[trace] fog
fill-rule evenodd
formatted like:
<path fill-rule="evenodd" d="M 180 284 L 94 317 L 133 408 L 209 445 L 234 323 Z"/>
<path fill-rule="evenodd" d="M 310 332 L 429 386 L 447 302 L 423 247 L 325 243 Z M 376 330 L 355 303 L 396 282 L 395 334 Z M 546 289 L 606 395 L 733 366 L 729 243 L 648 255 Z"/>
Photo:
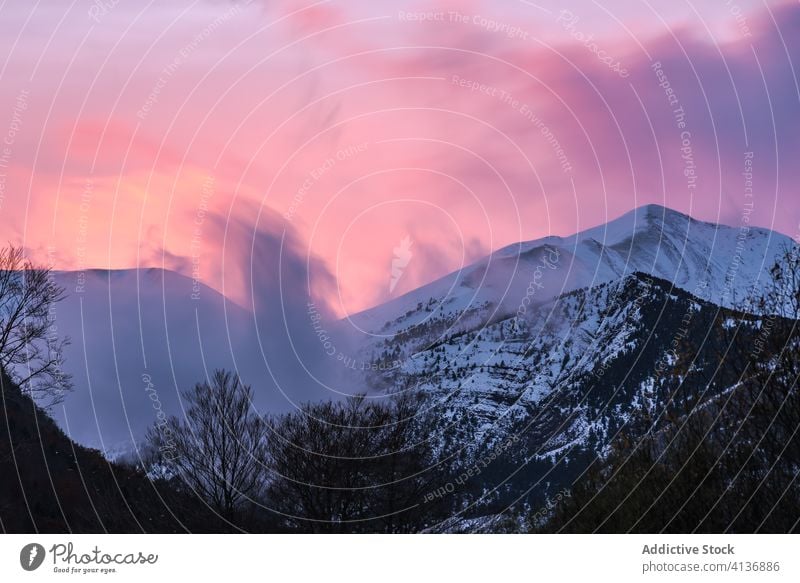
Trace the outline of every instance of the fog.
<path fill-rule="evenodd" d="M 141 439 L 147 427 L 156 421 L 159 408 L 167 414 L 183 415 L 181 392 L 208 378 L 216 367 L 234 369 L 255 391 L 255 406 L 261 413 L 288 411 L 305 401 L 338 397 L 364 390 L 357 375 L 350 375 L 329 350 L 337 323 L 319 294 L 333 281 L 319 262 L 305 258 L 293 234 L 282 222 L 271 217 L 257 229 L 212 216 L 209 229 L 220 229 L 225 248 L 222 265 L 207 268 L 224 268 L 225 280 L 249 290 L 249 303 L 241 305 L 194 279 L 166 269 L 97 270 L 55 273 L 56 280 L 66 288 L 67 298 L 57 305 L 53 322 L 58 335 L 71 337 L 71 345 L 65 350 L 65 371 L 72 374 L 75 387 L 52 412 L 66 432 L 78 442 L 115 454 Z M 336 352 L 346 352 L 348 344 L 340 334 Z M 200 270 L 203 258 L 189 258 Z"/>

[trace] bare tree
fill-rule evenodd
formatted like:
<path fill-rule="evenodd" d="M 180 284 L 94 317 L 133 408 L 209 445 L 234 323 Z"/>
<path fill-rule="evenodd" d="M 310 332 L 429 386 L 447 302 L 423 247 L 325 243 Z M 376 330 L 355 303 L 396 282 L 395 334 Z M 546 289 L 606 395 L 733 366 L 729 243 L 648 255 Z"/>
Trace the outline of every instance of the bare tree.
<path fill-rule="evenodd" d="M 444 472 L 447 464 L 438 459 L 430 440 L 433 429 L 422 412 L 422 397 L 402 393 L 383 403 L 360 394 L 341 401 L 305 404 L 299 411 L 269 418 L 272 432 L 268 447 L 271 474 L 267 499 L 267 504 L 284 518 L 286 528 L 310 532 L 415 532 L 445 518 L 443 507 L 449 500 L 426 503 L 425 495 L 446 483 Z"/>
<path fill-rule="evenodd" d="M 36 399 L 39 404 L 49 407 L 61 401 L 66 391 L 72 388 L 71 376 L 63 371 L 64 348 L 70 343 L 67 337 L 59 338 L 55 321 L 55 305 L 65 297 L 65 290 L 55 282 L 51 269 L 37 265 L 25 258 L 22 248 L 11 245 L 0 250 L 0 364 L 15 383 L 25 392 Z"/>
<path fill-rule="evenodd" d="M 179 478 L 194 492 L 203 498 L 224 518 L 231 521 L 235 520 L 239 511 L 247 501 L 256 498 L 264 487 L 265 427 L 261 419 L 252 409 L 252 388 L 242 384 L 238 376 L 223 370 L 216 370 L 209 382 L 199 383 L 191 390 L 183 394 L 189 405 L 184 421 L 172 416 L 165 422 L 148 430 L 147 439 L 151 446 L 160 450 L 160 460 L 167 470 Z"/>
<path fill-rule="evenodd" d="M 290 528 L 314 532 L 347 532 L 354 529 L 369 511 L 365 511 L 368 489 L 373 486 L 371 471 L 367 471 L 376 449 L 376 435 L 386 420 L 377 404 L 360 395 L 346 400 L 308 404 L 298 411 L 270 418 L 268 422 L 272 432 L 268 446 L 268 459 L 271 475 L 268 497 L 269 505 L 285 516 Z"/>

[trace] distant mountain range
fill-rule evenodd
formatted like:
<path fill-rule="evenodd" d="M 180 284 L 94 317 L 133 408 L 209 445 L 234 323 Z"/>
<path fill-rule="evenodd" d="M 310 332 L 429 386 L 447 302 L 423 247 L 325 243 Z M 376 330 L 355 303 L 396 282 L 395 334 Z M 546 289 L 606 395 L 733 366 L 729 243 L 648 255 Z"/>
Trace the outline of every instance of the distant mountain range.
<path fill-rule="evenodd" d="M 668 349 L 687 324 L 692 335 L 704 333 L 723 309 L 734 308 L 747 290 L 762 285 L 782 248 L 795 244 L 789 237 L 764 229 L 731 227 L 702 222 L 661 206 L 648 204 L 604 225 L 567 237 L 549 237 L 506 247 L 460 270 L 384 304 L 326 326 L 342 351 L 365 365 L 346 378 L 346 385 L 314 386 L 314 378 L 324 381 L 323 367 L 344 368 L 326 353 L 310 319 L 299 324 L 307 343 L 282 330 L 280 317 L 262 317 L 226 300 L 220 293 L 173 272 L 156 269 L 87 272 L 80 292 L 76 294 L 77 273 L 56 274 L 70 296 L 56 308 L 58 332 L 73 337 L 65 359 L 77 388 L 54 414 L 68 435 L 113 457 L 128 452 L 156 417 L 155 404 L 142 379 L 149 374 L 164 411 L 181 414 L 179 391 L 204 378 L 213 367 L 235 368 L 255 388 L 260 409 L 291 408 L 291 403 L 368 390 L 375 394 L 417 387 L 433 396 L 441 423 L 440 446 L 476 451 L 511 434 L 523 436 L 524 445 L 514 452 L 517 476 L 497 494 L 498 504 L 531 489 L 543 497 L 559 487 L 587 460 L 600 453 L 636 410 L 647 407 L 657 410 L 674 389 L 663 369 L 672 365 Z M 725 378 L 717 377 L 716 393 L 724 391 Z M 746 326 L 758 326 L 758 317 L 747 316 Z"/>

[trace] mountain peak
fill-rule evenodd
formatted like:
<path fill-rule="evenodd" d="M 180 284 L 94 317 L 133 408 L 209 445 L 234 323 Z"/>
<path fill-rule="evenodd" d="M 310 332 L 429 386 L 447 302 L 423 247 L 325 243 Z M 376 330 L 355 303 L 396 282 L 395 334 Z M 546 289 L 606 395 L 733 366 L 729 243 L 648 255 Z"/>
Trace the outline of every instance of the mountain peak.
<path fill-rule="evenodd" d="M 412 326 L 431 317 L 429 313 L 416 310 L 418 305 L 436 305 L 438 313 L 453 317 L 483 305 L 498 306 L 503 310 L 516 310 L 522 301 L 539 302 L 569 291 L 618 280 L 633 272 L 639 272 L 660 278 L 690 293 L 703 289 L 706 300 L 730 308 L 737 290 L 747 290 L 768 280 L 767 272 L 780 255 L 781 249 L 792 240 L 782 234 L 754 227 L 743 239 L 740 229 L 699 220 L 659 204 L 645 204 L 605 223 L 566 237 L 549 237 L 508 246 L 474 263 L 407 294 L 358 315 L 364 329 L 380 329 L 390 321 L 394 330 Z M 535 298 L 531 297 L 531 282 L 535 277 Z"/>
<path fill-rule="evenodd" d="M 650 203 L 639 206 L 633 209 L 633 212 L 636 212 L 663 216 L 669 214 L 674 214 L 678 215 L 687 216 L 675 210 L 656 203 Z"/>
<path fill-rule="evenodd" d="M 620 216 L 605 223 L 577 233 L 567 239 L 574 243 L 580 243 L 586 241 L 595 241 L 607 246 L 611 246 L 628 241 L 638 234 L 656 229 L 660 231 L 665 229 L 686 232 L 687 226 L 695 221 L 691 217 L 678 211 L 656 204 L 648 204 L 635 208 Z"/>
<path fill-rule="evenodd" d="M 650 203 L 635 208 L 630 212 L 641 219 L 648 224 L 659 220 L 665 223 L 671 223 L 678 221 L 682 224 L 689 222 L 699 222 L 688 214 L 676 210 L 656 203 Z"/>

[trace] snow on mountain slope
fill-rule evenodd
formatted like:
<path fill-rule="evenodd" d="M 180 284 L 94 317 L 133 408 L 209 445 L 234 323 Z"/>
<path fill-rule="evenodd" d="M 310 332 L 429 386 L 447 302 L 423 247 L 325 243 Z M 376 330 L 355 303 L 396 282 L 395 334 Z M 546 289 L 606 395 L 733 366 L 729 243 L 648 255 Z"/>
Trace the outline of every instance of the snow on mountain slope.
<path fill-rule="evenodd" d="M 729 367 L 719 367 L 721 327 L 753 328 L 757 319 L 724 308 L 741 307 L 751 288 L 761 289 L 770 281 L 769 270 L 794 242 L 788 237 L 765 229 L 728 227 L 703 222 L 653 204 L 633 211 L 605 225 L 567 237 L 551 237 L 506 247 L 467 267 L 401 297 L 341 322 L 342 328 L 354 325 L 363 332 L 358 359 L 370 363 L 367 384 L 377 392 L 420 390 L 432 397 L 431 412 L 440 425 L 430 436 L 442 450 L 476 460 L 514 436 L 520 441 L 479 478 L 478 490 L 505 484 L 482 501 L 474 516 L 490 515 L 494 506 L 522 494 L 531 504 L 566 486 L 598 456 L 603 456 L 618 431 L 634 436 L 642 416 L 656 420 L 661 410 L 698 397 L 680 392 L 700 390 L 711 400 L 736 382 Z M 691 373 L 679 372 L 680 360 L 673 345 L 677 341 L 694 356 Z"/>
<path fill-rule="evenodd" d="M 65 288 L 68 296 L 54 307 L 53 330 L 72 339 L 65 351 L 65 372 L 73 375 L 75 390 L 65 395 L 65 401 L 52 412 L 69 436 L 83 444 L 103 450 L 111 457 L 119 457 L 143 437 L 146 428 L 158 420 L 158 414 L 184 414 L 180 393 L 206 378 L 216 367 L 237 371 L 245 382 L 253 385 L 257 407 L 272 411 L 286 410 L 295 401 L 329 398 L 329 390 L 305 381 L 306 369 L 322 378 L 329 363 L 306 318 L 296 318 L 290 330 L 296 349 L 302 352 L 302 363 L 292 359 L 285 324 L 275 325 L 277 316 L 269 308 L 255 314 L 231 302 L 215 290 L 175 272 L 154 268 L 119 270 L 95 270 L 54 273 L 55 282 Z"/>
<path fill-rule="evenodd" d="M 504 482 L 504 490 L 485 498 L 473 514 L 491 513 L 492 504 L 502 505 L 522 494 L 538 504 L 543 497 L 567 486 L 597 456 L 604 455 L 618 431 L 635 436 L 643 412 L 650 420 L 695 398 L 712 399 L 736 382 L 735 371 L 718 367 L 723 341 L 718 332 L 733 317 L 743 334 L 757 330 L 757 319 L 741 317 L 674 287 L 670 282 L 636 272 L 617 281 L 572 291 L 533 306 L 523 319 L 513 315 L 454 334 L 446 334 L 434 341 L 405 332 L 375 345 L 377 362 L 399 360 L 402 366 L 386 370 L 378 366 L 369 380 L 372 387 L 388 392 L 417 389 L 428 395 L 430 411 L 438 426 L 428 435 L 448 455 L 466 455 L 467 459 L 484 459 L 489 452 L 513 437 L 515 445 L 479 477 L 478 491 Z M 678 338 L 693 362 L 690 372 L 684 368 L 673 350 Z"/>
<path fill-rule="evenodd" d="M 211 367 L 231 364 L 228 334 L 237 342 L 236 334 L 247 324 L 247 313 L 236 305 L 226 303 L 221 295 L 206 286 L 197 287 L 191 279 L 170 271 L 151 268 L 122 270 L 91 270 L 84 272 L 58 272 L 54 274 L 55 282 L 66 289 L 67 297 L 55 306 L 54 323 L 59 334 L 71 336 L 71 344 L 65 349 L 65 371 L 73 375 L 75 390 L 67 394 L 64 403 L 53 411 L 58 422 L 74 440 L 107 452 L 110 457 L 118 456 L 139 439 L 161 409 L 168 414 L 181 413 L 179 393 L 205 376 L 204 363 Z M 144 378 L 149 378 L 154 390 L 147 392 Z"/>
<path fill-rule="evenodd" d="M 676 318 L 658 314 L 666 310 L 678 313 L 677 321 L 687 312 L 699 311 L 702 307 L 684 292 L 670 293 L 668 282 L 649 279 L 646 275 L 637 273 L 611 284 L 601 284 L 588 290 L 577 290 L 538 304 L 525 319 L 512 317 L 444 338 L 419 350 L 414 340 L 404 337 L 386 341 L 385 346 L 393 349 L 392 358 L 405 358 L 402 370 L 391 370 L 380 375 L 386 388 L 409 386 L 434 394 L 445 411 L 443 418 L 449 421 L 470 417 L 469 441 L 483 442 L 500 427 L 507 427 L 510 420 L 526 418 L 531 409 L 548 402 L 555 394 L 582 391 L 606 384 L 605 372 L 616 362 L 635 357 L 648 342 L 659 348 L 642 363 L 650 373 L 676 325 Z M 651 339 L 648 334 L 655 326 L 661 330 L 660 339 Z M 581 407 L 577 401 L 572 412 Z M 703 304 L 711 311 L 711 304 Z"/>
<path fill-rule="evenodd" d="M 543 301 L 566 292 L 616 280 L 634 272 L 646 273 L 668 281 L 680 288 L 722 306 L 734 306 L 746 289 L 762 284 L 781 249 L 794 243 L 789 237 L 766 229 L 730 227 L 699 221 L 673 210 L 656 205 L 648 205 L 636 209 L 608 223 L 568 237 L 553 236 L 504 248 L 471 265 L 389 302 L 350 317 L 348 324 L 378 338 L 386 338 L 437 317 L 451 321 L 454 331 L 465 325 L 464 319 L 482 317 L 487 321 L 516 311 L 522 306 Z"/>

